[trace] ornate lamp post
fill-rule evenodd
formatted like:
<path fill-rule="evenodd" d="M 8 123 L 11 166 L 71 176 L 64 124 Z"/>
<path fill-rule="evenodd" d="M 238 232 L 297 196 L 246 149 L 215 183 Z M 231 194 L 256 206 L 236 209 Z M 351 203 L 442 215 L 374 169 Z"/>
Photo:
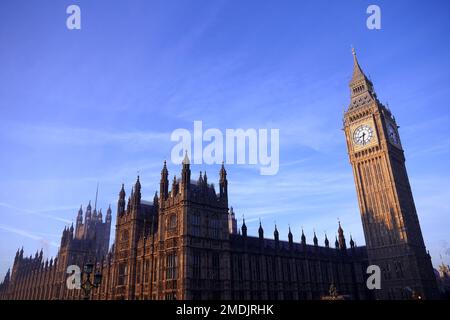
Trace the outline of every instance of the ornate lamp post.
<path fill-rule="evenodd" d="M 94 264 L 90 262 L 89 262 L 85 264 L 83 273 L 86 275 L 85 279 L 81 285 L 81 287 L 84 293 L 84 295 L 83 299 L 85 300 L 89 300 L 91 292 L 93 288 L 98 288 L 100 285 L 102 280 L 102 276 L 101 272 L 97 271 L 94 273 L 93 277 L 93 281 L 91 281 L 91 274 L 93 273 L 94 269 Z"/>

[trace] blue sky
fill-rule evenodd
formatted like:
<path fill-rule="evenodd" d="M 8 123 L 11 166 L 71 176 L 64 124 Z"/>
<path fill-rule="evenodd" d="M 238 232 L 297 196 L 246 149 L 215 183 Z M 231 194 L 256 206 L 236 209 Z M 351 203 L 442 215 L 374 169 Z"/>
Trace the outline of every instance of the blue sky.
<path fill-rule="evenodd" d="M 298 242 L 302 226 L 310 243 L 315 228 L 322 244 L 324 231 L 333 238 L 340 218 L 348 239 L 350 232 L 358 245 L 364 242 L 351 168 L 348 160 L 342 125 L 343 110 L 349 103 L 348 83 L 352 72 L 351 45 L 356 47 L 361 66 L 373 81 L 380 100 L 389 105 L 401 127 L 400 132 L 407 159 L 407 166 L 426 243 L 436 265 L 443 259 L 449 264 L 450 183 L 449 72 L 450 44 L 446 39 L 450 26 L 448 1 L 219 1 L 215 0 L 167 1 L 105 1 L 46 0 L 34 1 L 2 0 L 0 4 L 0 142 L 2 149 L 0 156 L 0 277 L 6 272 L 18 247 L 23 246 L 27 255 L 42 247 L 47 258 L 56 254 L 62 228 L 72 222 L 80 205 L 94 199 L 96 184 L 100 182 L 99 207 L 115 206 L 121 183 L 126 183 L 128 194 L 139 170 L 145 198 L 151 200 L 158 185 L 162 161 L 169 158 L 174 143 L 170 141 L 170 133 L 177 128 L 193 129 L 193 120 L 202 120 L 204 128 L 280 128 L 280 170 L 276 176 L 261 176 L 255 166 L 228 166 L 230 202 L 239 218 L 245 215 L 250 234 L 257 235 L 258 219 L 262 219 L 267 237 L 272 235 L 275 220 L 282 238 L 286 240 L 289 223 Z M 366 8 L 374 2 L 382 9 L 382 30 L 376 31 L 366 29 Z M 81 5 L 82 31 L 69 31 L 66 27 L 66 7 L 72 4 Z M 201 169 L 208 172 L 209 180 L 217 182 L 219 166 L 192 167 L 194 178 Z M 169 174 L 179 174 L 180 168 L 169 163 Z"/>

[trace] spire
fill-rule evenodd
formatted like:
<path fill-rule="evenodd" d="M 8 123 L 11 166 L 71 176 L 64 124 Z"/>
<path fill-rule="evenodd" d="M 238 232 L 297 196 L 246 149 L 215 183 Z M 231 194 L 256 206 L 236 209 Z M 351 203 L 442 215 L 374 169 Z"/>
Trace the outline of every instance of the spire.
<path fill-rule="evenodd" d="M 77 230 L 80 224 L 81 225 L 83 221 L 83 212 L 82 205 L 81 205 L 79 210 L 78 213 L 76 222 Z"/>
<path fill-rule="evenodd" d="M 314 229 L 314 233 L 313 242 L 315 246 L 318 246 L 318 239 L 316 235 L 315 231 Z"/>
<path fill-rule="evenodd" d="M 183 187 L 185 191 L 186 190 L 190 188 L 190 181 L 191 173 L 190 166 L 190 162 L 187 151 L 185 151 L 185 156 L 183 161 L 182 176 L 182 189 Z"/>
<path fill-rule="evenodd" d="M 182 163 L 183 163 L 183 166 L 189 166 L 190 164 L 190 158 L 189 160 L 187 149 L 185 152 L 185 156 Z"/>
<path fill-rule="evenodd" d="M 204 184 L 207 185 L 207 175 L 206 171 L 205 171 L 203 179 Z"/>
<path fill-rule="evenodd" d="M 125 206 L 126 200 L 125 202 L 126 195 L 124 187 L 124 184 L 122 183 L 121 189 L 119 193 L 119 198 L 117 206 L 117 214 L 118 216 L 122 216 L 124 214 L 125 210 Z"/>
<path fill-rule="evenodd" d="M 277 229 L 277 225 L 275 223 L 274 236 L 275 241 L 277 241 L 278 243 L 279 239 L 279 233 Z"/>
<path fill-rule="evenodd" d="M 220 175 L 219 185 L 220 189 L 220 198 L 225 200 L 227 204 L 228 201 L 227 192 L 228 181 L 227 183 L 227 173 L 224 166 L 224 162 L 222 162 L 222 164 L 219 175 Z"/>
<path fill-rule="evenodd" d="M 346 249 L 346 243 L 344 235 L 344 232 L 341 226 L 340 220 L 338 223 L 339 223 L 338 233 L 339 247 L 341 249 Z"/>
<path fill-rule="evenodd" d="M 374 91 L 372 82 L 367 78 L 359 64 L 356 54 L 355 50 L 356 49 L 352 48 L 353 60 L 354 62 L 352 78 L 349 84 L 351 91 L 351 96 L 352 100 L 351 103 L 350 108 L 354 108 L 363 105 L 372 101 L 376 96 Z M 358 99 L 354 98 L 358 97 Z"/>
<path fill-rule="evenodd" d="M 177 179 L 175 174 L 174 176 L 172 186 L 172 196 L 174 196 L 179 193 Z"/>
<path fill-rule="evenodd" d="M 169 173 L 168 173 L 166 161 L 164 161 L 164 163 L 163 168 L 161 172 L 160 189 L 160 196 L 162 199 L 166 199 L 168 196 L 168 189 L 169 185 L 168 176 Z"/>
<path fill-rule="evenodd" d="M 357 57 L 355 48 L 352 48 L 352 52 L 354 64 L 353 69 L 352 79 L 351 82 L 357 81 L 360 80 L 367 80 L 367 78 L 359 64 Z"/>
<path fill-rule="evenodd" d="M 301 243 L 302 245 L 306 245 L 306 236 L 305 236 L 303 228 L 302 228 Z"/>
<path fill-rule="evenodd" d="M 292 234 L 290 226 L 289 225 L 288 237 L 288 241 L 291 246 L 293 242 L 293 234 Z"/>
<path fill-rule="evenodd" d="M 241 228 L 242 230 L 242 235 L 245 237 L 247 237 L 247 227 L 245 223 L 245 218 L 243 218 L 243 223 Z"/>
<path fill-rule="evenodd" d="M 227 173 L 225 168 L 224 165 L 224 161 L 222 161 L 222 163 L 220 171 L 220 181 L 225 180 L 226 180 Z"/>
<path fill-rule="evenodd" d="M 159 201 L 158 200 L 158 194 L 156 190 L 155 193 L 153 200 L 153 205 L 156 206 L 157 206 Z"/>
<path fill-rule="evenodd" d="M 167 164 L 165 159 L 163 166 L 163 168 L 161 172 L 161 176 L 166 176 L 168 175 Z"/>
<path fill-rule="evenodd" d="M 97 183 L 96 195 L 95 197 L 94 210 L 94 214 L 96 214 L 97 205 L 98 193 L 99 187 L 99 183 Z"/>
<path fill-rule="evenodd" d="M 339 243 L 336 235 L 335 246 L 336 247 L 334 248 L 339 249 Z"/>
<path fill-rule="evenodd" d="M 325 242 L 325 247 L 329 248 L 329 241 L 327 237 L 327 235 L 325 232 L 325 240 L 324 244 Z"/>
<path fill-rule="evenodd" d="M 351 248 L 354 248 L 355 246 L 355 244 L 353 240 L 351 234 L 350 236 L 350 244 Z"/>
<path fill-rule="evenodd" d="M 264 232 L 262 227 L 261 220 L 260 220 L 258 232 L 259 238 L 262 239 L 264 238 Z"/>
<path fill-rule="evenodd" d="M 126 195 L 126 193 L 124 187 L 124 183 L 122 183 L 121 189 L 119 193 L 119 198 L 121 199 L 125 199 Z"/>
<path fill-rule="evenodd" d="M 200 187 L 203 183 L 202 171 L 200 171 L 198 182 L 198 184 Z"/>
<path fill-rule="evenodd" d="M 91 219 L 91 209 L 92 209 L 91 205 L 91 201 L 89 201 L 86 211 L 85 219 L 86 221 Z"/>
<path fill-rule="evenodd" d="M 135 190 L 136 192 L 140 192 L 141 188 L 140 177 L 138 174 L 137 179 L 137 180 L 135 184 Z"/>

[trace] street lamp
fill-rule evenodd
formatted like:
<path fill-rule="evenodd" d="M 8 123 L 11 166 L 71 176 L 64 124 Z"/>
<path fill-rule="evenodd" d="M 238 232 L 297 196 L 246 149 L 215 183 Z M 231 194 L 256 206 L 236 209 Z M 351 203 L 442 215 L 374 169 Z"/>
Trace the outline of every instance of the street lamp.
<path fill-rule="evenodd" d="M 91 274 L 93 273 L 94 269 L 94 264 L 90 262 L 89 262 L 85 264 L 84 268 L 84 272 L 86 275 L 86 279 L 81 285 L 82 290 L 83 288 L 84 295 L 83 299 L 85 300 L 89 300 L 90 295 L 93 288 L 97 288 L 100 286 L 102 279 L 102 275 L 100 271 L 96 271 L 93 276 L 93 281 L 91 281 Z"/>

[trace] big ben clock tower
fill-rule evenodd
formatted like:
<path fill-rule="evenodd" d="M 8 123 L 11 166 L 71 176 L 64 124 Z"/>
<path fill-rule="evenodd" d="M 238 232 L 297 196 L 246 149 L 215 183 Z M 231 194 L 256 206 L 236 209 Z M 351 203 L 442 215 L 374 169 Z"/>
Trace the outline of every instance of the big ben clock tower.
<path fill-rule="evenodd" d="M 366 77 L 358 63 L 355 51 L 353 49 L 354 65 L 353 75 L 350 83 L 351 103 L 344 116 L 344 127 L 350 161 L 352 166 L 369 259 L 370 264 L 379 266 L 381 270 L 381 290 L 376 290 L 376 298 L 381 299 L 407 299 L 414 298 L 438 299 L 436 282 L 430 258 L 426 250 L 405 165 L 405 159 L 396 121 L 390 110 L 378 101 L 372 82 Z"/>

